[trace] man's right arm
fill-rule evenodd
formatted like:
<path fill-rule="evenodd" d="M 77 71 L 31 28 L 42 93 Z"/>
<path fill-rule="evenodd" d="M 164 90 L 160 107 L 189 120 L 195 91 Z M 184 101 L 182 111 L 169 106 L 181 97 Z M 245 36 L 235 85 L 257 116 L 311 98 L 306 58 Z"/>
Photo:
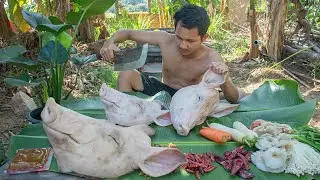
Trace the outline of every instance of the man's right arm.
<path fill-rule="evenodd" d="M 163 43 L 167 41 L 165 40 L 169 37 L 167 32 L 161 31 L 151 31 L 131 30 L 120 30 L 115 33 L 107 40 L 105 42 L 103 46 L 100 51 L 103 60 L 109 60 L 115 57 L 113 51 L 117 51 L 118 49 L 115 45 L 115 43 L 122 42 L 127 40 L 131 40 L 136 41 L 142 43 L 148 43 L 154 45 L 159 45 L 159 46 Z"/>

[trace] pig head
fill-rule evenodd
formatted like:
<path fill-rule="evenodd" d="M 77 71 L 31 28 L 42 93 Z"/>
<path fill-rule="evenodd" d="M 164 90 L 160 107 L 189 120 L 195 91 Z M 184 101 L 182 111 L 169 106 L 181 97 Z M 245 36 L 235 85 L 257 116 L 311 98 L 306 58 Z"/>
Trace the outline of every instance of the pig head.
<path fill-rule="evenodd" d="M 135 96 L 129 95 L 109 87 L 104 83 L 103 83 L 100 89 L 99 93 L 102 104 L 103 103 L 106 115 L 109 122 L 120 125 L 125 126 L 131 126 L 135 125 L 144 124 L 148 125 L 154 122 L 157 124 L 161 123 L 162 125 L 168 121 L 161 122 L 161 119 L 156 118 L 168 112 L 168 110 L 162 110 L 163 107 L 160 101 L 149 101 L 139 98 Z"/>
<path fill-rule="evenodd" d="M 56 104 L 53 98 L 49 98 L 41 114 L 43 121 L 43 127 L 53 148 L 60 171 L 65 173 L 72 172 L 93 177 L 104 178 L 115 178 L 126 174 L 140 168 L 146 174 L 153 177 L 157 177 L 165 175 L 173 171 L 181 165 L 187 163 L 183 153 L 176 148 L 151 147 L 151 140 L 149 136 L 153 135 L 156 131 L 147 125 L 140 125 L 128 127 L 123 127 L 112 124 L 105 120 L 100 120 L 85 116 Z"/>
<path fill-rule="evenodd" d="M 213 72 L 210 67 L 204 75 L 201 82 L 196 85 L 192 85 L 178 90 L 172 98 L 170 105 L 170 120 L 173 126 L 176 130 L 178 134 L 183 136 L 187 136 L 190 130 L 196 126 L 201 124 L 205 121 L 208 116 L 216 117 L 220 117 L 228 114 L 232 112 L 238 107 L 238 104 L 220 103 L 219 94 L 218 90 L 214 89 L 224 83 L 224 75 L 220 75 Z M 165 126 L 171 123 L 167 122 L 162 125 Z"/>

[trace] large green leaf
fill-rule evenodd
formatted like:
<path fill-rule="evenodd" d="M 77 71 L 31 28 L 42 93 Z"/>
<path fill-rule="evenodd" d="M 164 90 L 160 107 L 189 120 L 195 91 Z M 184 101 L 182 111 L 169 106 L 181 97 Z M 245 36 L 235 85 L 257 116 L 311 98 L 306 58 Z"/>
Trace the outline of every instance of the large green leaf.
<path fill-rule="evenodd" d="M 72 43 L 72 36 L 70 36 L 67 32 L 63 32 L 58 35 L 57 38 L 53 33 L 49 32 L 45 32 L 43 35 L 42 40 L 42 45 L 44 46 L 50 41 L 55 41 L 56 37 L 57 39 L 66 49 L 69 49 L 71 47 Z"/>
<path fill-rule="evenodd" d="M 163 145 L 167 145 L 171 142 L 177 145 L 180 150 L 185 153 L 200 153 L 211 152 L 221 156 L 225 151 L 229 151 L 234 149 L 240 145 L 234 142 L 230 142 L 222 145 L 220 144 L 213 143 L 210 141 L 206 140 L 203 142 L 193 142 L 188 140 L 188 138 L 180 141 L 173 141 L 169 140 L 162 141 L 162 139 L 174 139 L 170 138 L 171 134 L 159 134 L 164 137 L 158 139 L 154 137 L 160 133 L 156 128 L 156 135 L 151 137 L 152 141 L 152 144 Z M 11 136 L 9 148 L 6 154 L 11 159 L 14 157 L 16 150 L 23 148 L 32 148 L 51 147 L 49 142 L 43 129 L 41 124 L 37 124 L 35 125 L 28 125 L 24 128 L 22 130 L 19 135 Z M 255 175 L 255 179 L 267 180 L 271 179 L 276 180 L 282 180 L 301 179 L 310 180 L 312 177 L 309 175 L 305 175 L 298 178 L 291 174 L 280 173 L 276 174 L 264 172 L 258 169 L 252 164 L 250 164 L 250 172 Z M 231 176 L 220 164 L 216 163 L 214 165 L 218 167 L 215 170 L 202 176 L 201 175 L 201 179 L 218 179 L 216 178 L 231 180 L 238 179 L 242 179 L 235 176 Z M 177 173 L 171 173 L 167 175 L 157 178 L 152 179 L 182 179 L 193 180 L 195 179 L 194 175 L 187 173 L 180 169 Z M 127 174 L 118 179 L 125 180 L 129 179 L 138 180 L 138 179 L 145 180 L 146 178 L 139 175 L 140 169 L 135 171 Z M 57 161 L 53 158 L 49 171 L 61 173 L 58 168 Z M 319 176 L 314 176 L 314 178 L 319 178 Z M 158 127 L 164 129 L 167 127 Z"/>
<path fill-rule="evenodd" d="M 36 86 L 38 85 L 46 79 L 38 78 L 40 79 L 31 80 L 29 76 L 27 75 L 21 75 L 23 76 L 13 77 L 8 77 L 4 79 L 4 81 L 7 85 L 12 86 Z"/>
<path fill-rule="evenodd" d="M 25 58 L 21 55 L 27 51 L 23 46 L 19 45 L 12 45 L 14 46 L 10 46 L 3 48 L 0 49 L 0 63 L 10 63 L 17 64 L 17 65 L 21 64 L 29 66 L 32 66 L 37 64 L 36 62 Z"/>
<path fill-rule="evenodd" d="M 67 22 L 71 24 L 78 24 L 83 13 L 83 17 L 81 22 L 85 21 L 88 17 L 98 15 L 106 12 L 115 2 L 115 0 L 90 0 L 92 1 L 86 0 L 74 0 L 70 1 L 73 2 L 79 5 L 80 5 L 81 10 L 78 12 L 68 12 L 67 15 Z"/>
<path fill-rule="evenodd" d="M 24 10 L 22 10 L 22 14 L 24 19 L 31 27 L 36 28 L 38 25 L 43 24 L 51 24 L 50 20 L 45 16 L 41 14 L 37 13 Z"/>
<path fill-rule="evenodd" d="M 58 41 L 50 41 L 41 49 L 39 59 L 43 62 L 48 62 L 60 64 L 64 64 L 68 59 L 68 54 L 66 48 Z M 55 44 L 56 43 L 58 44 Z"/>
<path fill-rule="evenodd" d="M 63 24 L 63 23 L 58 17 L 54 16 L 50 16 L 48 17 L 52 24 L 59 25 L 59 24 Z"/>
<path fill-rule="evenodd" d="M 53 24 L 41 24 L 37 26 L 36 29 L 40 31 L 45 31 L 53 33 L 56 37 L 57 36 L 61 33 L 68 29 L 74 28 L 73 27 L 73 26 L 69 24 L 61 24 L 57 25 Z"/>
<path fill-rule="evenodd" d="M 10 18 L 17 26 L 22 32 L 25 32 L 29 30 L 30 28 L 30 27 L 26 21 L 24 19 L 22 10 L 22 6 L 27 3 L 28 3 L 28 0 L 8 0 L 9 10 Z"/>
<path fill-rule="evenodd" d="M 299 87 L 296 81 L 290 80 L 269 80 L 263 84 L 250 95 L 244 98 L 240 102 L 240 107 L 231 114 L 217 120 L 216 121 L 225 125 L 230 126 L 236 120 L 242 121 L 245 125 L 249 126 L 253 121 L 260 118 L 266 120 L 275 122 L 288 124 L 293 127 L 295 127 L 307 124 L 310 120 L 315 110 L 316 106 L 316 100 L 304 101 L 299 91 Z"/>

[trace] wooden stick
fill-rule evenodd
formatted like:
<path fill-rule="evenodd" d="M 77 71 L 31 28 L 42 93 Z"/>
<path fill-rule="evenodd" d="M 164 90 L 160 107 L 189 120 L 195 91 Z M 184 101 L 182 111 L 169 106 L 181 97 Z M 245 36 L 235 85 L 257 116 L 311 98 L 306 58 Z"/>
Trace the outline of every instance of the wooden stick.
<path fill-rule="evenodd" d="M 308 85 L 303 81 L 296 76 L 287 69 L 283 67 L 281 68 L 296 80 L 309 89 L 312 88 Z"/>
<path fill-rule="evenodd" d="M 301 73 L 291 70 L 291 74 L 292 73 L 305 78 L 308 79 L 312 80 L 316 82 L 320 83 L 320 80 L 309 77 Z"/>

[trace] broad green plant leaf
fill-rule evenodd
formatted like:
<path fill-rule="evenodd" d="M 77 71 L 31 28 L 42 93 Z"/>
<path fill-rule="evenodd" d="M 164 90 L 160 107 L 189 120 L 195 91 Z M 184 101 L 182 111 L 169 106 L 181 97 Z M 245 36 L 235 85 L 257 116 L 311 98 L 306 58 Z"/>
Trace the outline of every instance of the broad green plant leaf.
<path fill-rule="evenodd" d="M 9 10 L 10 18 L 22 32 L 27 32 L 30 28 L 30 27 L 26 21 L 24 19 L 22 12 L 22 6 L 28 2 L 28 0 L 8 0 Z"/>
<path fill-rule="evenodd" d="M 211 120 L 215 121 L 224 125 L 231 126 L 234 121 L 238 120 L 242 122 L 248 127 L 254 120 L 258 119 L 262 119 L 274 122 L 289 124 L 292 128 L 308 124 L 315 110 L 316 106 L 316 100 L 305 101 L 302 97 L 299 91 L 299 87 L 297 81 L 282 79 L 284 80 L 271 80 L 267 81 L 263 84 L 250 95 L 239 101 L 240 107 L 230 114 L 224 117 L 216 119 L 212 118 Z"/>
<path fill-rule="evenodd" d="M 41 49 L 40 53 L 39 60 L 43 62 L 51 63 L 64 64 L 68 59 L 68 54 L 66 48 L 58 41 L 50 41 Z"/>
<path fill-rule="evenodd" d="M 20 65 L 33 66 L 37 64 L 36 62 L 29 59 L 23 57 L 22 54 L 26 52 L 27 51 L 23 46 L 19 45 L 12 45 L 14 46 L 9 46 L 5 48 L 1 48 L 0 51 L 0 63 L 9 63 L 17 65 Z"/>
<path fill-rule="evenodd" d="M 20 76 L 16 77 L 9 77 L 4 79 L 4 81 L 7 85 L 12 86 L 31 86 L 31 87 L 39 85 L 40 83 L 44 81 L 44 79 L 42 78 L 37 79 L 33 80 L 31 80 L 30 76 L 29 76 L 25 74 L 25 75 Z"/>
<path fill-rule="evenodd" d="M 174 143 L 178 149 L 185 153 L 202 153 L 211 152 L 217 155 L 222 156 L 224 152 L 233 150 L 241 145 L 235 142 L 230 142 L 223 144 L 218 144 L 208 140 L 204 139 L 204 142 L 199 142 L 190 140 L 188 136 L 183 139 L 179 139 L 179 141 L 175 141 L 171 134 L 161 134 L 162 138 L 156 138 L 159 134 L 158 128 L 154 130 L 156 130 L 155 136 L 151 136 L 152 145 L 159 145 L 168 146 L 169 143 Z M 33 125 L 28 125 L 23 128 L 18 135 L 11 136 L 9 148 L 6 154 L 11 160 L 16 153 L 16 150 L 23 148 L 31 148 L 52 147 L 43 129 L 42 124 L 31 124 Z M 264 180 L 289 180 L 294 179 L 309 180 L 313 178 L 318 179 L 319 175 L 312 176 L 308 175 L 298 177 L 292 174 L 280 173 L 270 173 L 264 172 L 260 170 L 254 165 L 250 162 L 250 168 L 249 172 L 253 174 L 256 177 L 253 179 Z M 213 165 L 218 166 L 215 170 L 204 174 L 200 179 L 209 180 L 215 179 L 232 180 L 241 180 L 241 178 L 237 176 L 233 176 L 219 164 L 215 162 Z M 192 180 L 196 179 L 194 175 L 186 172 L 179 168 L 178 172 L 159 177 L 159 179 L 164 179 L 175 180 L 177 179 Z M 140 170 L 136 170 L 116 179 L 123 180 L 131 179 L 134 180 L 143 180 L 147 179 L 143 176 L 139 175 Z M 55 158 L 53 158 L 49 171 L 61 173 L 59 169 Z M 202 138 L 200 135 L 193 132 L 193 135 Z M 166 127 L 159 127 L 159 129 L 169 129 Z M 254 150 L 250 149 L 246 148 L 246 150 Z M 174 136 L 180 136 L 175 134 Z"/>
<path fill-rule="evenodd" d="M 55 41 L 56 39 L 67 49 L 69 49 L 71 47 L 72 43 L 72 35 L 71 37 L 68 33 L 64 32 L 61 33 L 56 37 L 53 33 L 49 32 L 45 32 L 43 35 L 42 40 L 42 44 L 43 48 L 49 41 Z"/>
<path fill-rule="evenodd" d="M 40 31 L 45 31 L 53 33 L 56 37 L 57 36 L 61 33 L 68 29 L 72 29 L 73 27 L 72 25 L 68 24 L 61 24 L 57 25 L 51 24 L 41 24 L 37 26 L 36 29 Z"/>
<path fill-rule="evenodd" d="M 24 10 L 22 10 L 22 14 L 24 19 L 31 27 L 36 28 L 38 25 L 43 24 L 51 24 L 50 20 L 45 16 L 41 14 L 37 13 Z"/>
<path fill-rule="evenodd" d="M 50 16 L 48 17 L 52 24 L 56 25 L 63 24 L 63 23 L 58 17 L 54 16 Z"/>
<path fill-rule="evenodd" d="M 91 0 L 93 1 L 87 0 L 71 0 L 71 2 L 78 4 L 80 7 L 80 11 L 76 12 L 68 12 L 67 15 L 67 22 L 71 24 L 78 24 L 78 23 L 80 20 L 81 19 L 81 22 L 85 21 L 89 17 L 105 13 L 115 2 L 115 0 Z"/>

